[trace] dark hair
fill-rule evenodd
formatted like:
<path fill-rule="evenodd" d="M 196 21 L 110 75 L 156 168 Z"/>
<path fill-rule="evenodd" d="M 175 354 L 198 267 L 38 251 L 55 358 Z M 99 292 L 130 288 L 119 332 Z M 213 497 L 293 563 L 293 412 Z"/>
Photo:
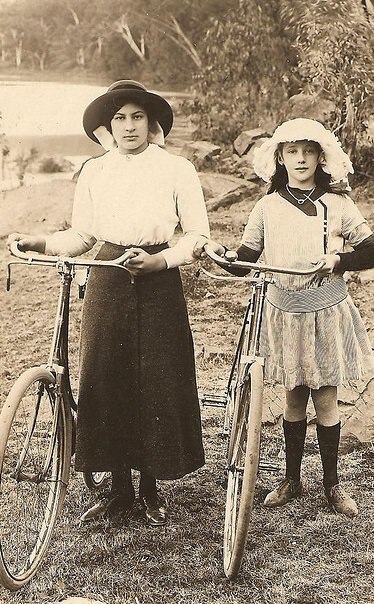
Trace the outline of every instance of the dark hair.
<path fill-rule="evenodd" d="M 284 143 L 280 143 L 277 148 L 275 154 L 276 170 L 274 174 L 271 178 L 269 187 L 266 194 L 270 194 L 283 188 L 288 182 L 288 175 L 285 166 L 279 163 L 278 158 L 278 154 L 283 150 Z M 324 190 L 324 191 L 337 193 L 337 191 L 331 187 L 331 182 L 332 180 L 331 175 L 325 172 L 320 165 L 318 165 L 315 172 L 315 184 Z M 321 153 L 322 149 L 318 142 L 311 141 L 315 146 L 318 152 Z"/>
<path fill-rule="evenodd" d="M 132 102 L 143 109 L 147 116 L 149 124 L 149 128 L 151 129 L 156 120 L 154 117 L 150 108 L 146 103 L 140 102 L 136 97 L 132 98 L 128 92 L 123 96 L 115 99 L 111 99 L 110 103 L 108 106 L 109 113 L 106 122 L 103 124 L 107 129 L 112 134 L 111 121 L 118 110 L 126 104 Z"/>

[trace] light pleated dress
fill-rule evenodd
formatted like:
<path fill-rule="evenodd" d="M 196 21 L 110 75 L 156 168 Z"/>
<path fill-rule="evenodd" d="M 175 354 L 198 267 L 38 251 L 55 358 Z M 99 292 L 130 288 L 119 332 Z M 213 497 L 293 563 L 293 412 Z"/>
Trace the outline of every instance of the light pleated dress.
<path fill-rule="evenodd" d="M 372 349 L 364 323 L 351 298 L 348 294 L 343 300 L 337 303 L 326 302 L 326 307 L 315 311 L 303 312 L 287 312 L 266 300 L 265 304 L 260 347 L 261 353 L 265 358 L 265 378 L 283 384 L 288 391 L 302 384 L 314 389 L 329 385 L 338 386 L 347 381 L 361 379 L 365 371 L 373 371 L 373 358 Z M 370 228 L 350 197 L 326 192 L 314 201 L 316 215 L 308 215 L 301 205 L 293 204 L 276 192 L 263 197 L 256 205 L 251 213 L 241 242 L 254 250 L 263 251 L 263 260 L 268 264 L 293 268 L 308 269 L 326 253 L 343 252 L 345 244 L 358 245 L 371 234 Z M 318 275 L 302 276 L 274 274 L 276 288 L 289 292 L 305 292 L 305 304 L 308 305 L 308 290 L 318 288 L 327 283 L 342 281 L 342 275 L 335 273 L 322 279 Z"/>

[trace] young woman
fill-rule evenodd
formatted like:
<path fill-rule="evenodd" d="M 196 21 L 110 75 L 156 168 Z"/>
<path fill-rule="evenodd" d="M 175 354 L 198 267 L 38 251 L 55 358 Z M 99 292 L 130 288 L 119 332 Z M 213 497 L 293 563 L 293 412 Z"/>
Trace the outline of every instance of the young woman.
<path fill-rule="evenodd" d="M 368 224 L 347 194 L 334 192 L 333 181 L 346 181 L 349 172 L 353 172 L 351 162 L 334 135 L 318 122 L 310 119 L 299 118 L 282 123 L 255 153 L 254 168 L 257 174 L 270 184 L 268 192 L 256 205 L 250 215 L 238 253 L 239 259 L 255 262 L 263 252 L 266 264 L 305 269 L 322 259 L 325 265 L 313 276 L 297 276 L 274 274 L 274 283 L 269 287 L 261 336 L 262 353 L 266 359 L 266 378 L 283 384 L 287 390 L 283 424 L 286 450 L 286 476 L 266 498 L 264 504 L 269 507 L 282 506 L 302 493 L 300 473 L 307 424 L 305 411 L 311 394 L 317 417 L 317 434 L 322 462 L 324 488 L 328 501 L 337 512 L 353 517 L 358 511 L 354 501 L 339 484 L 337 466 L 340 426 L 337 402 L 337 386 L 346 381 L 360 378 L 366 365 L 372 367 L 372 349 L 362 320 L 348 293 L 343 276 L 344 270 L 358 270 L 374 266 L 374 238 Z M 352 246 L 353 252 L 343 252 L 346 241 Z M 224 253 L 222 246 L 216 245 L 217 252 Z"/>
<path fill-rule="evenodd" d="M 71 229 L 47 236 L 11 235 L 9 241 L 18 240 L 20 248 L 55 255 L 79 255 L 91 249 L 97 241 L 104 242 L 96 257 L 105 260 L 117 258 L 127 249 L 130 255 L 126 265 L 135 277 L 134 285 L 125 273 L 116 269 L 92 269 L 88 281 L 82 317 L 76 458 L 76 468 L 80 471 L 111 471 L 112 489 L 81 517 L 83 521 L 99 518 L 111 512 L 131 510 L 135 498 L 131 469 L 140 470 L 139 495 L 148 523 L 153 526 L 165 525 L 167 517 L 166 503 L 157 491 L 156 479 L 176 479 L 204 465 L 199 406 L 196 385 L 193 346 L 178 266 L 192 262 L 209 235 L 208 221 L 201 187 L 194 166 L 184 158 L 169 153 L 161 147 L 174 122 L 172 110 L 165 98 L 148 91 L 138 82 L 123 80 L 111 85 L 106 93 L 95 99 L 86 109 L 83 118 L 84 131 L 94 141 L 109 149 L 107 153 L 85 162 L 76 186 Z M 178 224 L 184 233 L 173 246 L 168 244 Z"/>

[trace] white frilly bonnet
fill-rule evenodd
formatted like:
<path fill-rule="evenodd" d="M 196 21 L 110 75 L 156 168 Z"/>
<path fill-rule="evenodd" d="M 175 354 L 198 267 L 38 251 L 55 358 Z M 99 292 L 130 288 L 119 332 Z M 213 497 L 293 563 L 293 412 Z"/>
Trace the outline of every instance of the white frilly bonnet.
<path fill-rule="evenodd" d="M 354 172 L 350 158 L 343 150 L 340 142 L 334 134 L 328 130 L 318 121 L 306 118 L 297 118 L 285 122 L 276 128 L 271 138 L 267 139 L 260 147 L 254 149 L 254 156 L 253 167 L 256 174 L 266 182 L 270 181 L 276 170 L 276 164 L 277 150 L 280 143 L 301 141 L 306 140 L 317 142 L 321 147 L 323 152 L 323 156 L 320 162 L 322 168 L 326 173 L 330 174 L 333 182 L 346 181 L 348 174 Z"/>

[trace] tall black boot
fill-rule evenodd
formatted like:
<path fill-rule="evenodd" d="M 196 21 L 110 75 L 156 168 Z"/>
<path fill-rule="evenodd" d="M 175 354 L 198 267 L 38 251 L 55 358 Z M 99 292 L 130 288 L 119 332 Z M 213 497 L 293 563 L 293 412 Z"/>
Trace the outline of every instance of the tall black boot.
<path fill-rule="evenodd" d="M 302 487 L 300 479 L 301 464 L 303 455 L 307 424 L 306 418 L 296 422 L 290 422 L 284 419 L 283 426 L 285 440 L 286 456 L 286 476 L 275 489 L 266 496 L 264 503 L 265 507 L 277 507 L 285 504 L 302 494 Z"/>
<path fill-rule="evenodd" d="M 340 422 L 332 426 L 323 426 L 317 423 L 317 434 L 323 470 L 323 482 L 326 496 L 329 503 L 334 510 L 349 517 L 353 517 L 357 515 L 358 511 L 356 503 L 343 489 L 339 484 L 337 469 L 338 452 L 340 437 Z"/>

